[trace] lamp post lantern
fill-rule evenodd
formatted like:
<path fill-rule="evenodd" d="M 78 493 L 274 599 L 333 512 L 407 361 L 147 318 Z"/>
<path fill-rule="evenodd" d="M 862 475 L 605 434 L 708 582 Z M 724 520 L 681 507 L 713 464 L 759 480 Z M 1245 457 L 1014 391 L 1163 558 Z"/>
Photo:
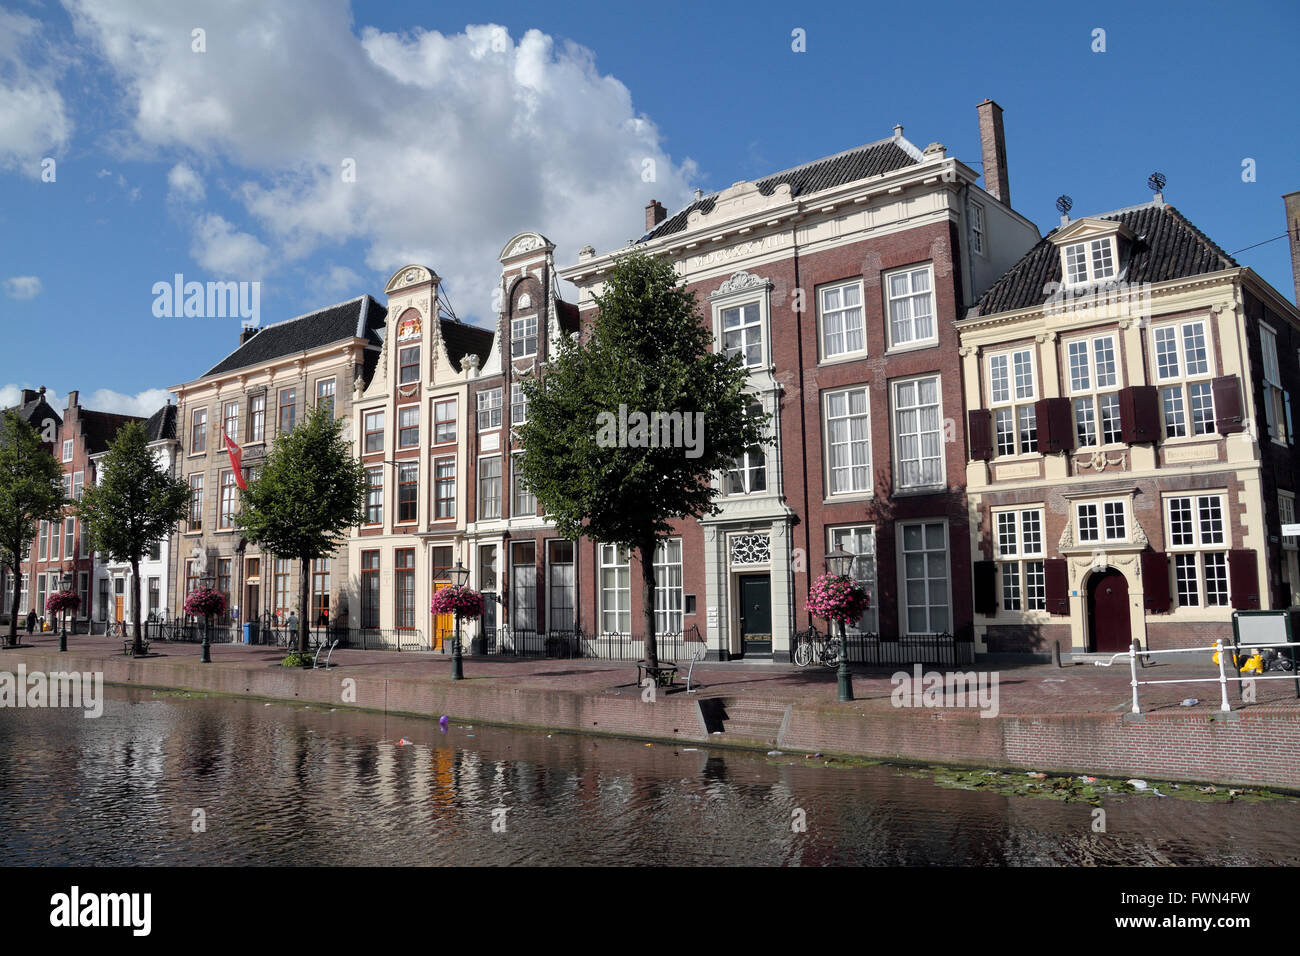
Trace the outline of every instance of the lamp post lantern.
<path fill-rule="evenodd" d="M 852 683 L 848 660 L 846 628 L 842 619 L 839 623 L 840 646 L 839 663 L 837 674 L 837 701 L 842 702 L 853 701 Z M 827 573 L 838 576 L 848 577 L 856 556 L 840 548 L 836 548 L 825 555 Z"/>
<path fill-rule="evenodd" d="M 461 640 L 461 613 L 458 608 L 455 614 L 455 632 L 453 642 L 451 680 L 463 680 L 463 664 Z M 468 569 L 464 567 L 462 562 L 458 559 L 456 565 L 449 571 L 454 587 L 462 587 L 467 583 L 470 573 Z"/>

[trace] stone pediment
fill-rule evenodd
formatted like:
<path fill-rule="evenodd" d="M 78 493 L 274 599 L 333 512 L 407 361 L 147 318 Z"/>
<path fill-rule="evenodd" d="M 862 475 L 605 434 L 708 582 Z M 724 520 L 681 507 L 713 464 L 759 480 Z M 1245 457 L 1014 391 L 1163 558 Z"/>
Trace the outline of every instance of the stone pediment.
<path fill-rule="evenodd" d="M 771 195 L 764 195 L 755 182 L 740 181 L 717 194 L 711 211 L 695 210 L 688 215 L 688 228 L 736 219 L 764 209 L 784 205 L 792 201 L 791 186 L 787 183 L 779 184 Z"/>
<path fill-rule="evenodd" d="M 417 265 L 408 265 L 396 271 L 385 286 L 385 294 L 390 295 L 396 292 L 436 280 L 438 276 L 431 269 Z"/>

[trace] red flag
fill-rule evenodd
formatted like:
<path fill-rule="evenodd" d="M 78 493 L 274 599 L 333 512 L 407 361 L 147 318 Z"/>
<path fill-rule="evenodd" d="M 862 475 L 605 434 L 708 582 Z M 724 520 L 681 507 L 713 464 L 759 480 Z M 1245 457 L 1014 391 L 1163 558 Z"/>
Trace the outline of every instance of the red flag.
<path fill-rule="evenodd" d="M 232 466 L 238 487 L 242 490 L 247 490 L 247 483 L 242 472 L 242 450 L 223 429 L 222 433 Z"/>

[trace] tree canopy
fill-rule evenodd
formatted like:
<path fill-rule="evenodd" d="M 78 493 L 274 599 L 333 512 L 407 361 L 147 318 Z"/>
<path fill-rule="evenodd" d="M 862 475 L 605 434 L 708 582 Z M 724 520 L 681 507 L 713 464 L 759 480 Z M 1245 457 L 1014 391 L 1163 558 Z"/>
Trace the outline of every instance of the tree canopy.
<path fill-rule="evenodd" d="M 764 440 L 767 415 L 749 415 L 748 373 L 740 357 L 715 352 L 712 330 L 701 317 L 693 293 L 684 290 L 669 260 L 632 252 L 616 261 L 595 301 L 598 310 L 585 342 L 562 337 L 557 352 L 538 374 L 522 382 L 530 415 L 516 430 L 523 451 L 516 466 L 544 512 L 562 534 L 640 550 L 647 656 L 655 664 L 653 555 L 656 544 L 671 531 L 671 520 L 717 513 L 715 474 L 731 467 L 735 459 Z"/>
<path fill-rule="evenodd" d="M 24 553 L 38 532 L 40 521 L 57 521 L 66 502 L 62 488 L 63 470 L 41 439 L 40 433 L 11 408 L 0 415 L 0 565 L 9 568 L 17 580 Z M 15 585 L 11 602 L 8 641 L 12 645 L 17 643 L 17 620 L 20 613 L 20 588 Z"/>

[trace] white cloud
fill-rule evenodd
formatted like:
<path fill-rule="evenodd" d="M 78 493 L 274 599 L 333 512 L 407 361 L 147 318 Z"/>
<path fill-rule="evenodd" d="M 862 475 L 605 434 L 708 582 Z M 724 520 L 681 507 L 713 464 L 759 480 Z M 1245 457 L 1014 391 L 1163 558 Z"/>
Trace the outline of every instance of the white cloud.
<path fill-rule="evenodd" d="M 168 199 L 173 202 L 190 203 L 201 202 L 205 197 L 205 189 L 203 181 L 196 171 L 188 163 L 181 162 L 172 167 L 168 174 L 168 182 L 169 188 Z"/>
<path fill-rule="evenodd" d="M 160 388 L 152 388 L 130 395 L 107 389 L 100 389 L 79 394 L 78 400 L 82 408 L 147 418 L 160 409 L 169 399 L 170 393 Z M 20 401 L 22 389 L 34 389 L 38 387 L 27 383 L 11 384 L 0 385 L 0 408 L 13 407 Z M 45 399 L 49 405 L 62 414 L 67 405 L 67 395 L 47 388 Z"/>
<path fill-rule="evenodd" d="M 42 283 L 39 277 L 33 276 L 16 276 L 4 280 L 3 285 L 5 293 L 9 298 L 20 300 L 29 300 L 34 298 L 42 292 Z"/>
<path fill-rule="evenodd" d="M 283 0 L 273 18 L 266 17 L 260 0 L 231 0 L 198 18 L 186 7 L 139 0 L 68 0 L 78 32 L 110 65 L 120 82 L 137 147 L 203 157 L 231 187 L 249 220 L 237 227 L 220 215 L 195 219 L 195 254 L 208 260 L 289 264 L 317 251 L 359 241 L 367 272 L 384 273 L 411 261 L 426 263 L 444 276 L 453 302 L 460 313 L 487 316 L 500 267 L 495 258 L 507 238 L 524 229 L 539 229 L 558 244 L 560 262 L 573 262 L 581 245 L 615 249 L 641 233 L 644 205 L 654 197 L 672 208 L 687 201 L 695 164 L 671 160 L 652 121 L 636 112 L 628 88 L 596 69 L 593 52 L 533 30 L 515 39 L 500 25 L 471 26 L 449 35 L 420 28 L 396 34 L 354 24 L 347 0 Z M 192 53 L 188 37 L 196 24 L 206 30 L 207 53 Z M 647 159 L 655 167 L 655 182 L 642 181 Z"/>
<path fill-rule="evenodd" d="M 265 271 L 269 256 L 268 248 L 250 234 L 236 230 L 234 226 L 218 214 L 204 214 L 196 220 L 191 254 L 198 263 L 219 277 L 245 281 L 259 279 Z"/>
<path fill-rule="evenodd" d="M 0 9 L 0 169 L 15 169 L 34 178 L 40 177 L 42 158 L 60 155 L 70 139 L 73 128 L 63 100 L 55 85 L 57 56 L 52 55 L 52 47 L 41 38 L 41 24 L 36 20 L 18 13 Z M 38 65 L 26 54 L 35 48 L 43 62 Z"/>

